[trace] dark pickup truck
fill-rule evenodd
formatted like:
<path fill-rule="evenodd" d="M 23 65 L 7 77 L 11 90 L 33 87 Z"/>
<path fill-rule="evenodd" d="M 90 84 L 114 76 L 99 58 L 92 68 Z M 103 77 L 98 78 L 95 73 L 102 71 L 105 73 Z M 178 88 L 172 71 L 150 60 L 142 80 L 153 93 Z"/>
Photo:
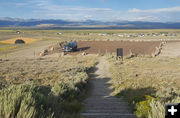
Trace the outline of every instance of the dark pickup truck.
<path fill-rule="evenodd" d="M 76 51 L 77 49 L 77 42 L 73 41 L 70 42 L 69 41 L 66 45 L 65 43 L 63 50 L 66 52 Z"/>

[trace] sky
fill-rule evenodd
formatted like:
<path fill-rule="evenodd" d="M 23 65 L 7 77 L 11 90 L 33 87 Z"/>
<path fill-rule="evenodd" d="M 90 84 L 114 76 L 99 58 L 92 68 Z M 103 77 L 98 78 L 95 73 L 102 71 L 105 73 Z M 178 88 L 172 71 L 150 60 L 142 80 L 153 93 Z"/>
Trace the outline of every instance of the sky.
<path fill-rule="evenodd" d="M 58 19 L 74 21 L 94 20 L 103 21 L 140 21 L 163 22 L 180 22 L 180 0 L 0 0 L 0 17 L 22 18 L 25 19 Z"/>

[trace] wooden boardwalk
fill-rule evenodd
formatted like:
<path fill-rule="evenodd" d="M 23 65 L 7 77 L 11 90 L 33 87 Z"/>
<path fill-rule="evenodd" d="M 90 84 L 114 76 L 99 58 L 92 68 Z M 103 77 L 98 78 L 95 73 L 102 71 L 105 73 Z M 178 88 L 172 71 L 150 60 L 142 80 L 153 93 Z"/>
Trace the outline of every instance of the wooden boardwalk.
<path fill-rule="evenodd" d="M 118 98 L 114 96 L 113 96 L 110 94 L 114 91 L 110 88 L 110 84 L 108 82 L 111 75 L 110 74 L 108 70 L 109 69 L 108 62 L 104 59 L 106 58 L 100 58 L 99 64 L 96 66 L 95 71 L 95 72 L 91 74 L 90 82 L 91 86 L 91 93 L 89 97 L 84 102 L 85 106 L 85 110 L 81 115 L 85 117 L 86 118 L 135 118 L 137 117 L 133 114 L 128 105 L 122 98 Z"/>

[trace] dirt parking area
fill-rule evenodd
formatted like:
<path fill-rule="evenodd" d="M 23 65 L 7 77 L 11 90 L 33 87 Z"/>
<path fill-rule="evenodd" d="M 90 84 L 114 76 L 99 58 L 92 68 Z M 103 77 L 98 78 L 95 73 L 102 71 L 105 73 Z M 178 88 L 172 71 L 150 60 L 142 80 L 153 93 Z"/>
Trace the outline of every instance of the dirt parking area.
<path fill-rule="evenodd" d="M 78 50 L 75 52 L 65 52 L 69 55 L 78 55 L 84 53 L 82 52 L 86 52 L 88 54 L 99 54 L 103 55 L 106 53 L 115 53 L 118 47 L 119 48 L 123 48 L 123 52 L 125 56 L 131 53 L 130 52 L 130 51 L 139 55 L 150 55 L 156 51 L 156 47 L 160 47 L 159 46 L 161 42 L 159 41 L 143 42 L 138 42 L 132 41 L 134 42 L 128 41 L 78 41 Z M 41 52 L 46 49 L 51 50 L 52 46 L 54 49 L 55 50 L 48 52 L 48 56 L 54 56 L 51 54 L 57 54 L 57 57 L 60 56 L 60 53 L 63 52 L 62 47 L 61 49 L 57 42 L 56 43 L 56 44 L 52 42 L 41 42 L 33 44 L 33 46 L 29 46 L 29 48 L 25 48 L 20 50 L 14 51 L 5 55 L 1 55 L 0 57 L 15 58 L 25 58 L 23 57 L 30 58 L 34 58 L 34 53 L 38 58 Z M 171 46 L 171 53 L 173 52 L 177 54 L 179 55 L 180 55 L 180 53 L 178 54 L 178 49 L 176 49 L 176 47 L 180 47 L 180 42 L 169 42 L 163 46 L 162 54 L 160 55 L 167 55 L 170 48 Z M 177 51 L 173 51 L 173 50 L 176 50 Z M 167 44 L 167 48 L 166 46 Z M 164 48 L 165 46 L 165 50 Z"/>
<path fill-rule="evenodd" d="M 78 44 L 78 51 L 74 52 L 70 52 L 69 54 L 78 54 L 82 52 L 85 52 L 89 54 L 106 54 L 104 53 L 109 52 L 111 53 L 116 52 L 117 48 L 123 48 L 124 55 L 128 55 L 130 52 L 130 50 L 135 53 L 143 55 L 150 54 L 152 54 L 153 51 L 155 51 L 155 47 L 158 47 L 160 43 L 159 41 L 149 42 L 138 42 L 122 41 L 79 41 Z"/>

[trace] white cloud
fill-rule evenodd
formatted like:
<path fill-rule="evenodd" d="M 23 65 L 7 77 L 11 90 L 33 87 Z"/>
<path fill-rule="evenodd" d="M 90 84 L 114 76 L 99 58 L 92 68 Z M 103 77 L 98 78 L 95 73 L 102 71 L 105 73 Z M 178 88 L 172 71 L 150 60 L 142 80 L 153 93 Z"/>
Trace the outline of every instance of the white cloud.
<path fill-rule="evenodd" d="M 180 7 L 172 7 L 170 8 L 163 8 L 157 9 L 143 10 L 138 9 L 134 8 L 127 11 L 129 12 L 134 13 L 153 13 L 166 12 L 180 12 Z"/>
<path fill-rule="evenodd" d="M 28 14 L 24 12 L 25 16 L 29 18 L 33 18 L 50 19 L 55 19 L 74 20 L 86 20 L 88 19 L 106 21 L 120 21 L 118 20 L 124 21 L 128 21 L 126 20 L 133 21 L 158 21 L 165 22 L 169 21 L 173 22 L 176 21 L 180 21 L 180 6 L 173 7 L 169 8 L 149 9 L 147 10 L 139 9 L 135 8 L 124 11 L 109 9 L 111 8 L 92 8 L 80 6 L 68 6 L 55 4 L 52 0 L 29 0 L 31 1 L 13 3 L 14 8 L 15 7 L 25 7 L 31 9 L 29 13 Z M 8 5 L 11 7 L 12 5 L 13 4 Z M 74 0 L 68 0 L 71 1 L 76 1 Z M 102 1 L 107 1 L 105 0 L 99 0 Z"/>
<path fill-rule="evenodd" d="M 113 10 L 109 8 L 91 8 L 79 6 L 69 6 L 57 5 L 52 3 L 48 0 L 44 1 L 36 1 L 35 3 L 35 7 L 39 8 L 33 11 L 34 14 L 41 14 L 41 17 L 43 14 L 45 18 L 55 18 L 73 20 L 84 20 L 88 19 L 101 20 L 107 20 L 111 18 L 110 15 L 113 15 L 110 13 L 113 13 Z"/>
<path fill-rule="evenodd" d="M 92 18 L 92 15 L 86 15 L 83 17 L 88 18 Z"/>
<path fill-rule="evenodd" d="M 159 21 L 159 18 L 154 16 L 143 16 L 141 17 L 135 17 L 130 20 L 131 21 Z"/>
<path fill-rule="evenodd" d="M 178 21 L 180 17 L 180 15 L 178 15 L 180 11 L 180 6 L 169 8 L 151 9 L 147 10 L 143 10 L 134 8 L 126 11 L 121 11 L 115 10 L 108 8 L 91 8 L 79 6 L 66 6 L 54 4 L 50 1 L 52 0 L 42 0 L 38 1 L 33 1 L 37 4 L 34 5 L 39 9 L 37 9 L 33 12 L 42 13 L 40 14 L 46 18 L 49 18 L 75 20 L 83 20 L 90 19 L 94 20 L 113 21 L 120 20 L 125 21 L 129 20 L 130 21 L 164 21 L 162 22 L 171 21 Z"/>

